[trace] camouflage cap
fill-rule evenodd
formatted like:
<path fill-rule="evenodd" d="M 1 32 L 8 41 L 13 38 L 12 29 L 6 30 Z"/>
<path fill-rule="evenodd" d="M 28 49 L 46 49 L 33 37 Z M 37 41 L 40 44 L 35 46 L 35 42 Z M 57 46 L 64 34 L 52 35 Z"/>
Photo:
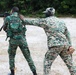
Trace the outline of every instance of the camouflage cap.
<path fill-rule="evenodd" d="M 48 7 L 48 9 L 47 7 L 45 11 L 43 11 L 43 13 L 47 13 L 50 12 L 51 14 L 55 14 L 55 9 L 52 7 Z"/>

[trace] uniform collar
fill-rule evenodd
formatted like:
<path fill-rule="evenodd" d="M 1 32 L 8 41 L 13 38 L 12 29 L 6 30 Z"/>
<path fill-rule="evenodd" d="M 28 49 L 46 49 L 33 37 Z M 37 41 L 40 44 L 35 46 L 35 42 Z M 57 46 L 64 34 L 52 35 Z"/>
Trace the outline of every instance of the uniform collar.
<path fill-rule="evenodd" d="M 13 12 L 12 15 L 13 16 L 18 16 L 18 13 L 17 12 Z"/>

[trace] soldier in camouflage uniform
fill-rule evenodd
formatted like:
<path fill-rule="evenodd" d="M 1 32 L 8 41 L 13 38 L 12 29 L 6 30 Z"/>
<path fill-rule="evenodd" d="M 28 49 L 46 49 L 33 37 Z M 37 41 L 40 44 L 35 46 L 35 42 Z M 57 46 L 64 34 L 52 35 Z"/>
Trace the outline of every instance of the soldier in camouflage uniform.
<path fill-rule="evenodd" d="M 16 50 L 18 46 L 19 46 L 23 54 L 27 61 L 29 66 L 30 66 L 30 68 L 33 73 L 33 75 L 37 75 L 35 65 L 34 67 L 34 63 L 31 57 L 29 49 L 25 38 L 25 34 L 26 28 L 25 28 L 21 25 L 24 24 L 23 20 L 19 17 L 18 13 L 19 9 L 18 7 L 14 7 L 13 6 L 11 15 L 5 18 L 4 25 L 5 25 L 4 28 L 5 32 L 6 30 L 6 34 L 10 29 L 10 27 L 8 30 L 8 26 L 10 26 L 12 22 L 13 21 L 14 22 L 16 21 L 13 20 L 12 19 L 12 15 L 14 19 L 15 18 L 19 18 L 21 20 L 19 21 L 23 23 L 20 25 L 24 28 L 20 31 L 16 33 L 15 34 L 12 30 L 13 36 L 11 37 L 10 35 L 9 46 L 8 52 L 9 56 L 9 62 L 11 73 L 8 75 L 15 75 L 15 71 L 14 70 L 15 66 L 15 62 L 14 64 L 15 60 Z M 16 40 L 17 35 L 18 37 L 20 34 L 21 38 L 19 36 Z M 7 28 L 6 27 L 7 24 Z M 11 33 L 10 31 L 9 33 Z M 15 38 L 14 39 L 14 37 L 15 37 Z M 19 40 L 19 38 L 20 38 L 20 39 Z M 5 29 L 5 28 L 6 28 L 6 29 Z"/>
<path fill-rule="evenodd" d="M 45 32 L 47 36 L 48 50 L 45 55 L 44 62 L 44 75 L 49 75 L 49 73 L 51 66 L 53 62 L 59 54 L 60 56 L 63 60 L 67 66 L 71 75 L 76 75 L 76 72 L 73 67 L 74 67 L 72 63 L 72 54 L 74 50 L 71 44 L 70 35 L 68 30 L 64 22 L 59 19 L 58 18 L 54 16 L 55 10 L 53 7 L 49 7 L 51 8 L 47 8 L 45 12 L 44 10 L 44 12 L 46 16 L 46 18 L 38 19 L 31 20 L 29 19 L 30 20 L 25 19 L 26 24 L 37 26 L 44 28 Z"/>

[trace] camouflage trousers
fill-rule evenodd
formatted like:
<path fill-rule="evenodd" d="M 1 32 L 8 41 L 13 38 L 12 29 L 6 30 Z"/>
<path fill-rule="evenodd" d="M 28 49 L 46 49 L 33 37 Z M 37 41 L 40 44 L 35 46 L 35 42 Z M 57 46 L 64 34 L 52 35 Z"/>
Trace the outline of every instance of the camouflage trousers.
<path fill-rule="evenodd" d="M 29 49 L 27 44 L 26 39 L 18 40 L 10 39 L 9 42 L 9 47 L 8 51 L 9 57 L 9 61 L 10 69 L 14 69 L 15 67 L 15 58 L 17 47 L 18 47 L 18 45 L 21 50 L 24 56 L 28 63 L 28 65 L 29 65 L 32 72 L 36 71 L 36 69 L 33 61 L 31 57 Z"/>
<path fill-rule="evenodd" d="M 57 47 L 50 47 L 48 51 L 46 52 L 44 60 L 44 75 L 49 75 L 49 72 L 52 64 L 55 59 L 59 54 L 60 56 L 63 60 L 68 68 L 71 75 L 76 75 L 76 72 L 72 63 L 72 55 L 68 54 L 67 53 L 68 47 L 66 46 L 61 46 Z"/>

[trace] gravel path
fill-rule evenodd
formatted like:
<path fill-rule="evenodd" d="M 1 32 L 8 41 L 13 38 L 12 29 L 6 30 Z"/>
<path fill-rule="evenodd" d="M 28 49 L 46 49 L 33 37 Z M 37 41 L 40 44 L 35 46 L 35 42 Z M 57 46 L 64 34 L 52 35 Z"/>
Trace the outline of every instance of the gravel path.
<path fill-rule="evenodd" d="M 47 38 L 45 33 L 43 29 L 39 27 L 33 26 L 29 26 L 31 25 L 27 26 L 26 25 L 27 29 L 26 36 L 28 44 L 31 54 L 32 57 L 36 66 L 38 75 L 43 75 L 43 62 L 44 56 L 47 50 L 48 50 L 47 45 Z M 8 59 L 8 55 L 7 51 L 8 47 L 8 41 L 5 41 L 6 35 L 4 31 L 3 31 L 1 32 L 0 33 L 0 49 L 1 47 L 0 52 L 0 75 L 7 75 L 8 73 L 9 72 L 10 72 L 9 68 Z M 21 52 L 19 48 L 17 50 L 17 54 L 15 59 L 16 61 L 15 60 L 16 64 L 16 75 L 32 75 L 32 72 L 30 70 L 28 65 Z M 68 70 L 66 66 L 60 57 L 58 56 L 56 60 L 54 62 L 52 66 L 52 70 L 49 72 L 51 72 L 50 75 L 70 75 Z M 59 18 L 65 21 L 68 28 L 71 34 L 71 38 L 72 42 L 74 48 L 76 49 L 76 18 Z M 76 50 L 73 54 L 73 62 L 75 66 L 76 64 Z M 3 20 L 4 19 L 0 18 L 0 27 L 2 26 Z"/>

